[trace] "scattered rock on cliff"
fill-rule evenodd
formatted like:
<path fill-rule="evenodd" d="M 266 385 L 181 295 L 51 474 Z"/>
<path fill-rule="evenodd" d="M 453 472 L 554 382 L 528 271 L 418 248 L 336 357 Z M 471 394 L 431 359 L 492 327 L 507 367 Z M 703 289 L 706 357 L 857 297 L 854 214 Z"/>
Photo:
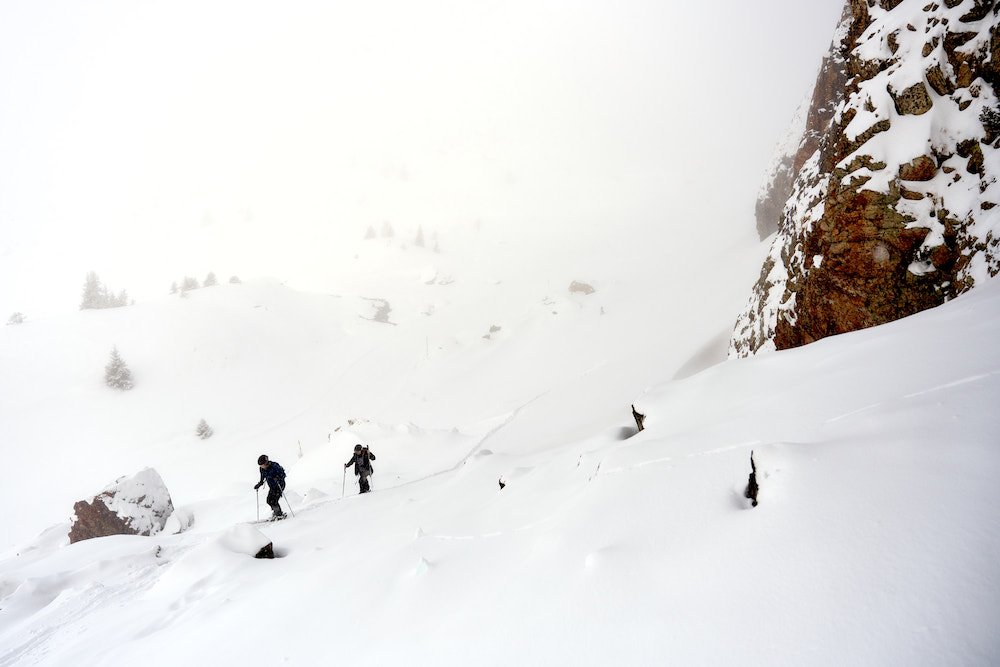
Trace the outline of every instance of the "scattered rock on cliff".
<path fill-rule="evenodd" d="M 174 511 L 170 495 L 158 473 L 149 467 L 133 475 L 120 478 L 89 500 L 78 501 L 74 506 L 74 516 L 69 535 L 71 543 L 91 538 L 122 534 L 143 535 L 154 535 L 162 530 L 168 518 Z"/>

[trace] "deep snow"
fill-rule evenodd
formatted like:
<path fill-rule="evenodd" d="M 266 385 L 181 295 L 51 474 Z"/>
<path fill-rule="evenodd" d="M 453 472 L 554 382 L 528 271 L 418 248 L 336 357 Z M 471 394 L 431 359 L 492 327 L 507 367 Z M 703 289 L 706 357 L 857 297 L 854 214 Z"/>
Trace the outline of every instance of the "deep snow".
<path fill-rule="evenodd" d="M 8 548 L 0 563 L 0 665 L 227 664 L 611 664 L 890 665 L 995 664 L 1000 657 L 995 625 L 1000 616 L 1000 530 L 993 490 L 1000 467 L 994 416 L 1000 389 L 1000 283 L 989 283 L 946 305 L 899 322 L 748 360 L 725 361 L 723 332 L 753 275 L 761 248 L 735 250 L 699 292 L 670 294 L 658 311 L 641 273 L 623 265 L 619 282 L 594 277 L 597 293 L 569 294 L 569 273 L 544 288 L 477 257 L 420 254 L 379 241 L 368 249 L 398 274 L 356 272 L 340 295 L 301 294 L 271 282 L 220 286 L 129 308 L 86 312 L 0 330 L 0 392 L 8 478 L 0 521 Z M 66 543 L 71 503 L 147 465 L 160 472 L 178 509 L 165 534 Z M 293 519 L 254 527 L 258 454 L 264 452 L 288 469 Z M 342 465 L 356 442 L 367 442 L 378 456 L 372 494 L 363 497 Z M 122 393 L 103 386 L 100 375 L 113 343 L 134 372 L 136 389 Z M 752 510 L 743 495 L 753 450 L 761 482 L 760 505 Z M 271 539 L 280 558 L 260 562 L 248 556 L 261 535 Z M 374 322 L 372 297 L 390 301 L 392 324 Z M 217 434 L 204 442 L 193 434 L 202 417 Z M 631 402 L 648 417 L 640 434 L 631 419 Z M 452 276 L 442 284 L 426 285 L 430 273 Z"/>

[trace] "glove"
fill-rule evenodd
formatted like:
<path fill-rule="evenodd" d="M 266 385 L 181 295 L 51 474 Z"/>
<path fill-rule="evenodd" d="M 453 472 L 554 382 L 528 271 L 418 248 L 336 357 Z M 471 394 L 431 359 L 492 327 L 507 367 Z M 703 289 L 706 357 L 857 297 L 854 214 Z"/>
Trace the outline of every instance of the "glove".
<path fill-rule="evenodd" d="M 262 483 L 259 483 L 254 486 L 255 491 L 261 487 Z"/>

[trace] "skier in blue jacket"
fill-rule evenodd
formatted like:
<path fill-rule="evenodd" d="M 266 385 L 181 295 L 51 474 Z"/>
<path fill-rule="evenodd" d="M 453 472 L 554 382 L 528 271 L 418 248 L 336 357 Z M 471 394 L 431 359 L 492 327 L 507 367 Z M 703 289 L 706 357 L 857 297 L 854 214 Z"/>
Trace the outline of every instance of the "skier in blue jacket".
<path fill-rule="evenodd" d="M 258 464 L 260 468 L 260 481 L 253 487 L 258 490 L 266 481 L 269 487 L 269 491 L 266 501 L 273 511 L 272 519 L 280 519 L 285 518 L 285 514 L 281 509 L 279 502 L 285 487 L 285 470 L 276 462 L 270 461 L 267 456 L 262 454 L 258 459 Z"/>

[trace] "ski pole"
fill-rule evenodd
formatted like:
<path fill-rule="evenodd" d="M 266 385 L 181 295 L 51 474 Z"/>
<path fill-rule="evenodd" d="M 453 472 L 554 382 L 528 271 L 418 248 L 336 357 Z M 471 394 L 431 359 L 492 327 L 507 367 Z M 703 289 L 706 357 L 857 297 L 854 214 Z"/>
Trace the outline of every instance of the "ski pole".
<path fill-rule="evenodd" d="M 341 498 L 343 499 L 345 494 L 346 484 L 346 471 L 347 467 L 345 465 L 344 470 L 342 482 L 342 494 Z"/>
<path fill-rule="evenodd" d="M 260 519 L 259 512 L 259 487 L 258 487 L 254 490 L 256 491 L 257 507 L 257 521 L 261 520 Z"/>
<path fill-rule="evenodd" d="M 284 488 L 282 488 L 281 491 L 281 497 L 285 499 L 285 501 L 289 508 L 289 512 L 294 519 L 294 515 L 295 516 L 293 511 L 292 510 L 291 504 L 289 500 L 287 498 L 284 493 Z"/>

